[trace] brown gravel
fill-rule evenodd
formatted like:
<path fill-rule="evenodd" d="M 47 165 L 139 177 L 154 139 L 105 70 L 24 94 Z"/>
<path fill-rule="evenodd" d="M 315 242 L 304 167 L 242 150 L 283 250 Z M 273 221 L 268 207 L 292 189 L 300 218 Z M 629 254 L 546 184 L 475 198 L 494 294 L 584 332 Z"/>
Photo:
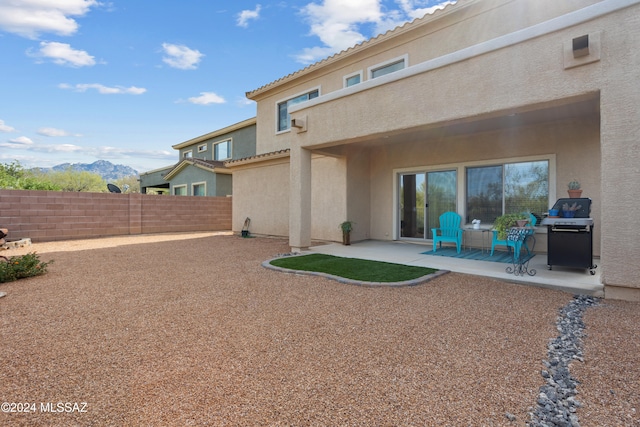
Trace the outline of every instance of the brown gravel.
<path fill-rule="evenodd" d="M 275 425 L 318 426 L 478 426 L 525 425 L 543 382 L 540 372 L 559 310 L 572 296 L 561 292 L 510 284 L 479 277 L 451 273 L 420 286 L 400 288 L 373 288 L 345 285 L 320 277 L 285 274 L 260 267 L 263 261 L 289 250 L 286 240 L 260 238 L 246 239 L 228 235 L 187 234 L 168 236 L 140 236 L 72 242 L 44 243 L 5 252 L 7 256 L 36 250 L 43 260 L 55 259 L 47 275 L 0 285 L 8 295 L 0 300 L 0 399 L 4 402 L 35 402 L 34 413 L 0 413 L 0 425 L 48 426 L 69 425 L 93 426 L 154 425 L 198 426 Z M 585 362 L 575 370 L 586 407 L 579 412 L 581 425 L 638 425 L 638 374 L 640 370 L 638 341 L 639 305 L 610 302 L 588 311 Z M 41 410 L 49 402 L 88 403 L 84 413 L 48 413 Z M 505 418 L 507 411 L 518 418 L 514 423 Z"/>

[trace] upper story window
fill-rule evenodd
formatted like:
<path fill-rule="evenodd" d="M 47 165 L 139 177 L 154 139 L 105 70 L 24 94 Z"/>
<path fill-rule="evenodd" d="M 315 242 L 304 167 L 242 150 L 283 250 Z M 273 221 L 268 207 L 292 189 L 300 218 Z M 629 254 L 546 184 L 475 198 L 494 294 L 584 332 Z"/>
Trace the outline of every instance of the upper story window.
<path fill-rule="evenodd" d="M 192 152 L 190 149 L 189 151 L 187 151 L 183 152 L 183 158 L 192 158 L 193 153 Z"/>
<path fill-rule="evenodd" d="M 352 74 L 344 77 L 344 82 L 343 87 L 348 87 L 361 83 L 362 79 L 362 72 L 357 72 L 359 73 Z"/>
<path fill-rule="evenodd" d="M 214 160 L 218 160 L 218 161 L 230 159 L 232 155 L 232 140 L 227 140 L 214 144 Z"/>
<path fill-rule="evenodd" d="M 408 62 L 408 58 L 405 54 L 405 56 L 398 58 L 396 58 L 381 64 L 379 64 L 369 68 L 369 77 L 373 79 L 402 69 L 406 68 Z"/>
<path fill-rule="evenodd" d="M 277 107 L 277 131 L 284 131 L 290 129 L 290 116 L 288 111 L 290 106 L 302 102 L 319 97 L 319 88 L 311 91 L 281 102 L 278 102 Z"/>
<path fill-rule="evenodd" d="M 207 144 L 201 144 L 203 145 L 199 145 L 197 148 L 198 153 L 205 152 L 207 151 Z"/>

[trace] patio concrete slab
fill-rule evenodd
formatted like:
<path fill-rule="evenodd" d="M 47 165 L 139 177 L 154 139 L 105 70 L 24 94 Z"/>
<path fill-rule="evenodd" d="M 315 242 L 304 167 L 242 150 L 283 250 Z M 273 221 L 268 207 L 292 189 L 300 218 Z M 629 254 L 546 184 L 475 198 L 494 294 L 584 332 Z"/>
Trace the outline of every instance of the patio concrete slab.
<path fill-rule="evenodd" d="M 387 241 L 367 240 L 346 246 L 336 243 L 320 245 L 309 248 L 309 252 L 326 254 L 338 256 L 373 260 L 448 270 L 460 273 L 489 277 L 513 283 L 543 287 L 559 290 L 575 294 L 584 294 L 599 297 L 604 297 L 604 286 L 601 282 L 600 268 L 595 269 L 596 275 L 591 275 L 587 270 L 566 268 L 554 266 L 552 270 L 548 270 L 546 254 L 536 254 L 529 263 L 529 269 L 535 269 L 537 273 L 533 276 L 528 275 L 518 276 L 506 272 L 506 268 L 509 264 L 494 262 L 467 260 L 438 256 L 425 255 L 421 253 L 432 249 L 431 244 L 419 244 L 400 241 Z M 597 266 L 600 260 L 594 258 L 594 262 Z"/>

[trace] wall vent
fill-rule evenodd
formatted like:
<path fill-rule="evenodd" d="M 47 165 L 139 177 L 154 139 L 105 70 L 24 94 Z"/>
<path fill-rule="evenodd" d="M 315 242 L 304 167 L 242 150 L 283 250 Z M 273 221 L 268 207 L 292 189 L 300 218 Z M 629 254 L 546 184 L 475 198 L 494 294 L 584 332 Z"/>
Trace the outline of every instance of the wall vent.
<path fill-rule="evenodd" d="M 574 58 L 577 58 L 589 55 L 589 34 L 572 39 L 572 46 L 573 54 Z"/>

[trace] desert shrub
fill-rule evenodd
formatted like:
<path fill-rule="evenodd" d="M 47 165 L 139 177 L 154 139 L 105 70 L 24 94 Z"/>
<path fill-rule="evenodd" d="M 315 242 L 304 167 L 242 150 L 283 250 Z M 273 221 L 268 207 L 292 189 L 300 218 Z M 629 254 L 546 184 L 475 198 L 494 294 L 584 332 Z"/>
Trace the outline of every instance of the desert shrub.
<path fill-rule="evenodd" d="M 30 253 L 25 255 L 9 257 L 7 262 L 0 260 L 0 283 L 14 281 L 23 278 L 41 275 L 47 273 L 47 267 L 54 261 L 45 262 L 41 261 L 36 253 Z"/>

